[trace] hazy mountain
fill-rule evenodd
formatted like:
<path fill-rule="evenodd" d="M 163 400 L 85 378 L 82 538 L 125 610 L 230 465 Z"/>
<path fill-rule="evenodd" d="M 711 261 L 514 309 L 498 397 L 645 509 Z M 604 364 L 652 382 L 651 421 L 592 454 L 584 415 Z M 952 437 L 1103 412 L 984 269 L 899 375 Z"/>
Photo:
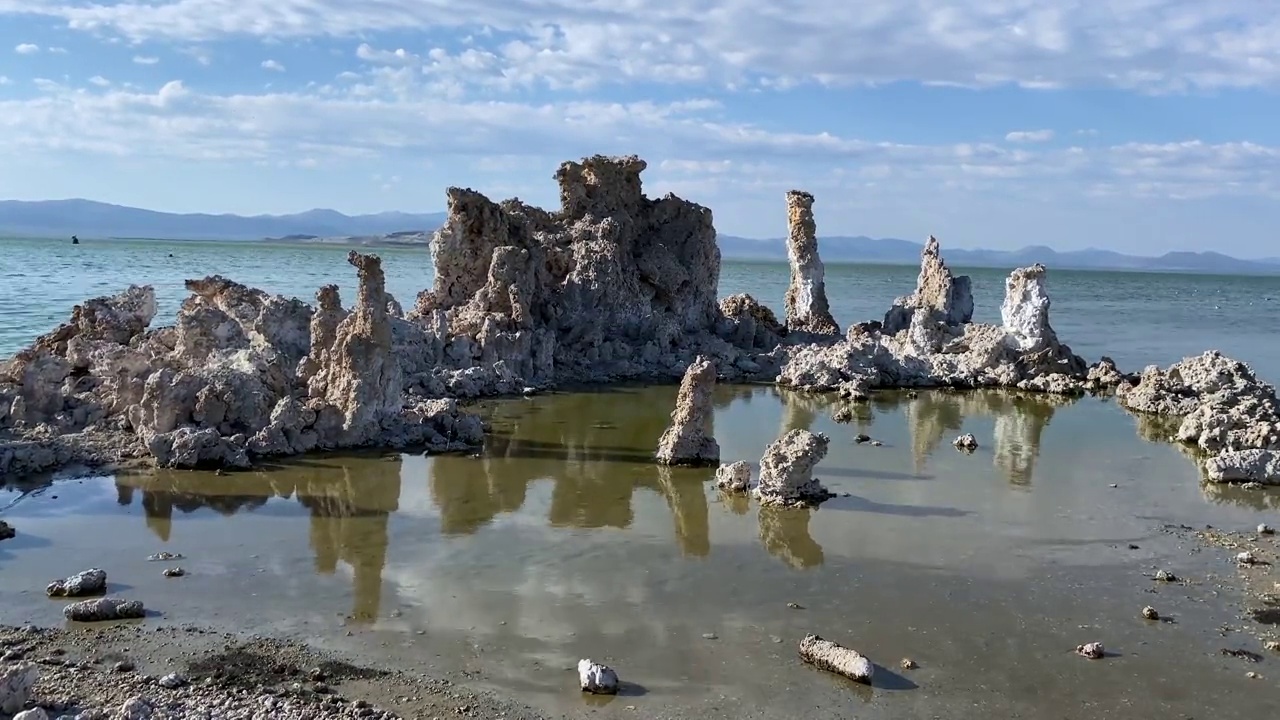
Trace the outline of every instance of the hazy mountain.
<path fill-rule="evenodd" d="M 1176 271 L 1241 274 L 1280 274 L 1280 257 L 1252 260 L 1236 258 L 1214 252 L 1169 252 L 1157 257 L 1135 256 L 1099 249 L 1059 252 L 1045 246 L 1032 246 L 1012 251 L 955 248 L 943 245 L 943 255 L 949 265 L 956 266 L 1011 268 L 1039 262 L 1053 268 Z M 898 239 L 875 239 L 864 236 L 820 237 L 820 252 L 824 261 L 917 264 L 924 244 Z M 722 235 L 718 237 L 722 255 L 727 258 L 762 259 L 778 260 L 786 258 L 785 240 L 781 239 L 761 240 Z"/>
<path fill-rule="evenodd" d="M 333 210 L 317 209 L 291 215 L 261 215 L 253 216 L 165 213 L 78 199 L 46 201 L 0 201 L 0 236 L 66 237 L 77 235 L 86 238 L 118 237 L 217 240 L 258 240 L 269 237 L 300 236 L 326 237 L 377 236 L 409 231 L 431 232 L 442 224 L 446 213 L 413 214 L 396 212 L 349 216 Z"/>
<path fill-rule="evenodd" d="M 368 241 L 415 245 L 424 243 L 445 218 L 444 212 L 417 214 L 394 212 L 352 216 L 328 209 L 317 209 L 295 214 L 250 216 L 164 213 L 79 199 L 46 201 L 0 201 L 0 235 L 66 238 L 74 234 L 86 238 L 111 237 L 249 241 L 273 238 L 293 242 L 337 242 Z M 1280 274 L 1280 257 L 1248 261 L 1213 252 L 1170 252 L 1158 257 L 1138 257 L 1101 249 L 1061 252 L 1039 245 L 1013 251 L 943 248 L 945 259 L 954 266 L 1010 268 L 1040 262 L 1055 268 L 1144 270 L 1268 274 Z M 864 236 L 833 236 L 820 239 L 821 256 L 827 261 L 918 264 L 922 243 L 890 238 L 875 239 Z M 719 241 L 724 258 L 783 260 L 786 256 L 784 239 L 753 239 L 720 234 Z"/>

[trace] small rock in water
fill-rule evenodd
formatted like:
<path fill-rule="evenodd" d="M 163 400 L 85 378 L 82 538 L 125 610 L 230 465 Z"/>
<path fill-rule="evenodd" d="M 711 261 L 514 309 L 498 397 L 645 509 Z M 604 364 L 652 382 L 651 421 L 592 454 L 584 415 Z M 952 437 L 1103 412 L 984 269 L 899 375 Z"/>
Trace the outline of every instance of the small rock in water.
<path fill-rule="evenodd" d="M 529 386 L 522 389 L 522 394 L 527 397 L 533 396 L 538 393 L 538 389 L 534 387 Z"/>
<path fill-rule="evenodd" d="M 581 690 L 595 694 L 617 694 L 619 686 L 619 678 L 613 669 L 588 659 L 581 659 L 578 664 L 578 670 Z"/>
<path fill-rule="evenodd" d="M 10 539 L 16 536 L 16 532 L 11 525 L 4 521 L 0 520 L 0 540 Z"/>
<path fill-rule="evenodd" d="M 714 633 L 704 633 L 701 638 L 708 640 L 713 640 L 718 639 L 718 636 Z"/>
<path fill-rule="evenodd" d="M 1251 671 L 1246 673 L 1246 678 L 1251 679 L 1261 679 L 1261 675 L 1255 672 Z"/>
<path fill-rule="evenodd" d="M 1254 491 L 1263 489 L 1263 484 L 1259 482 L 1254 481 L 1244 483 L 1240 486 L 1242 490 L 1247 490 Z"/>
<path fill-rule="evenodd" d="M 741 460 L 730 464 L 721 465 L 717 468 L 715 476 L 716 484 L 719 489 L 728 493 L 746 493 L 750 489 L 751 479 L 751 470 L 749 465 Z"/>
<path fill-rule="evenodd" d="M 73 621 L 86 622 L 141 618 L 146 615 L 142 601 L 108 597 L 76 602 L 64 607 L 63 612 L 66 618 Z"/>
<path fill-rule="evenodd" d="M 873 440 L 870 444 L 875 447 L 879 447 L 883 446 L 883 442 L 877 440 Z"/>
<path fill-rule="evenodd" d="M 164 676 L 159 680 L 159 684 L 164 687 L 170 689 L 176 689 L 184 686 L 189 682 L 183 677 L 175 673 L 171 673 Z"/>
<path fill-rule="evenodd" d="M 952 443 L 957 449 L 970 452 L 978 448 L 978 442 L 973 434 L 967 433 L 957 437 Z"/>
<path fill-rule="evenodd" d="M 918 668 L 918 664 L 913 660 L 909 658 L 903 658 L 900 662 L 900 667 L 904 670 L 910 670 Z"/>
<path fill-rule="evenodd" d="M 1268 640 L 1263 643 L 1264 649 L 1271 651 L 1280 651 L 1280 641 L 1272 640 Z"/>
<path fill-rule="evenodd" d="M 793 602 L 788 602 L 787 607 L 791 609 L 804 609 L 803 605 Z"/>
<path fill-rule="evenodd" d="M 1159 620 L 1160 618 L 1158 611 L 1154 608 L 1150 606 L 1147 606 L 1143 608 L 1141 613 L 1143 618 L 1150 620 Z"/>
<path fill-rule="evenodd" d="M 871 438 L 865 434 L 859 433 L 854 439 L 856 443 L 860 444 L 870 442 Z"/>
<path fill-rule="evenodd" d="M 1254 663 L 1260 662 L 1264 659 L 1261 655 L 1245 649 L 1234 649 L 1222 648 L 1219 653 L 1225 656 L 1241 659 Z"/>
<path fill-rule="evenodd" d="M 148 556 L 148 561 L 152 562 L 173 560 L 185 558 L 181 553 L 172 553 L 165 551 L 164 551 Z"/>
<path fill-rule="evenodd" d="M 184 576 L 187 572 L 181 567 L 171 567 L 173 568 L 168 568 L 163 571 L 163 576 L 171 578 Z"/>
<path fill-rule="evenodd" d="M 105 571 L 98 568 L 92 568 L 63 579 L 54 581 L 46 587 L 46 594 L 51 597 L 80 597 L 95 594 L 105 591 L 107 578 Z"/>
<path fill-rule="evenodd" d="M 1265 523 L 1262 523 L 1257 526 L 1257 533 L 1261 535 L 1271 535 L 1275 533 L 1275 529 Z"/>
<path fill-rule="evenodd" d="M 1178 577 L 1171 572 L 1163 569 L 1156 571 L 1154 579 L 1161 582 L 1178 582 Z"/>
<path fill-rule="evenodd" d="M 1257 563 L 1257 558 L 1251 551 L 1244 551 L 1236 555 L 1235 559 L 1238 565 L 1245 566 L 1253 565 Z"/>
<path fill-rule="evenodd" d="M 1076 653 L 1088 659 L 1099 659 L 1104 657 L 1105 651 L 1101 642 L 1093 642 L 1081 645 L 1076 648 Z"/>

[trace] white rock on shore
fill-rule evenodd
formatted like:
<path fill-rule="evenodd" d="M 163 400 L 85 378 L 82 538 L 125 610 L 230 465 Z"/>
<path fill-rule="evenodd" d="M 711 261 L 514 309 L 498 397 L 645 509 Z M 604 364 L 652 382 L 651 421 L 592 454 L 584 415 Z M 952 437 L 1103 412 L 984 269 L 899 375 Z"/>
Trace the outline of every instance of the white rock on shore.
<path fill-rule="evenodd" d="M 615 671 L 611 668 L 588 659 L 581 659 L 578 664 L 578 670 L 581 689 L 592 694 L 616 694 L 619 689 L 620 681 Z"/>
<path fill-rule="evenodd" d="M 836 673 L 857 682 L 869 684 L 874 675 L 874 666 L 869 659 L 855 651 L 810 633 L 800 642 L 799 653 L 802 659 L 820 669 Z"/>

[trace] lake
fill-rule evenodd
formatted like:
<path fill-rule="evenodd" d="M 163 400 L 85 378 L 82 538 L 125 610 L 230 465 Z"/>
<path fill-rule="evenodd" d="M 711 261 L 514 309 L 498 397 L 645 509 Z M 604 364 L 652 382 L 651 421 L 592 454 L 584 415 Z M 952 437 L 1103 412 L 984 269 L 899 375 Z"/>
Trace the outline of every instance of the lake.
<path fill-rule="evenodd" d="M 115 592 L 145 600 L 157 624 L 197 624 L 300 639 L 355 656 L 508 694 L 553 716 L 580 718 L 866 718 L 1265 717 L 1280 701 L 1271 660 L 1255 666 L 1219 655 L 1220 647 L 1256 647 L 1240 614 L 1244 600 L 1222 578 L 1236 572 L 1225 553 L 1197 550 L 1173 526 L 1245 528 L 1280 518 L 1280 493 L 1200 485 L 1197 467 L 1176 446 L 1145 440 L 1144 422 L 1102 398 L 1067 399 L 998 392 L 878 392 L 847 426 L 831 421 L 832 400 L 764 386 L 717 386 L 713 426 L 725 461 L 744 459 L 756 467 L 766 444 L 793 427 L 828 433 L 832 449 L 814 473 L 838 496 L 815 510 L 782 510 L 718 493 L 710 469 L 660 468 L 650 458 L 675 400 L 676 388 L 632 386 L 482 402 L 476 408 L 493 426 L 481 454 L 431 457 L 385 453 L 313 456 L 238 473 L 150 471 L 68 480 L 46 479 L 0 491 L 0 513 L 19 533 L 0 545 L 0 602 L 6 622 L 61 625 L 60 603 L 43 596 L 47 581 L 92 566 L 105 567 Z M 1050 271 L 1054 326 L 1074 350 L 1090 359 L 1109 353 L 1127 370 L 1217 347 L 1280 380 L 1280 326 L 1274 310 L 1280 278 Z M 175 243 L 56 244 L 3 240 L 0 339 L 6 354 L 62 320 L 75 302 L 137 281 L 155 284 L 166 320 L 184 295 L 180 279 L 214 273 L 307 300 L 319 284 L 337 282 L 350 300 L 356 285 L 343 248 Z M 827 276 L 833 311 L 842 324 L 880 317 L 894 297 L 913 290 L 916 268 L 832 265 Z M 874 688 L 857 686 L 799 663 L 795 643 L 809 631 L 856 648 L 878 664 Z M 725 262 L 719 292 L 750 292 L 780 311 L 788 276 L 785 265 Z M 391 292 L 405 304 L 431 280 L 425 252 L 381 248 Z M 583 697 L 571 669 L 582 656 L 610 663 L 635 689 L 618 698 Z M 972 270 L 978 320 L 997 321 L 1004 272 Z M 161 550 L 184 553 L 188 577 L 168 580 L 145 557 Z M 1100 639 L 1116 656 L 1094 663 L 1073 655 L 1075 645 Z M 1192 580 L 1187 584 L 1154 584 L 1148 576 L 1162 566 Z M 982 446 L 970 456 L 949 446 L 963 432 L 973 432 Z M 1173 622 L 1142 620 L 1145 604 Z M 900 670 L 903 656 L 917 661 L 919 670 Z M 854 442 L 864 432 L 883 445 Z"/>

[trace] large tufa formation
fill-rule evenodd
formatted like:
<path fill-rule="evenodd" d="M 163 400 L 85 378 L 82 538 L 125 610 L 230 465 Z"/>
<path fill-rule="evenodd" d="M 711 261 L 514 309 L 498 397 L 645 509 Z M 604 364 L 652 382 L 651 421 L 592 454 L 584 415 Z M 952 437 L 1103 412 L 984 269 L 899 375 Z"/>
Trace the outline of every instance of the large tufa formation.
<path fill-rule="evenodd" d="M 1274 387 L 1260 380 L 1247 365 L 1211 350 L 1199 356 L 1187 358 L 1163 370 L 1153 365 L 1145 369 L 1136 383 L 1120 385 L 1116 394 L 1121 405 L 1136 412 L 1182 418 L 1175 435 L 1177 440 L 1196 447 L 1207 456 L 1203 465 L 1207 478 L 1214 482 L 1250 481 L 1280 485 L 1280 405 Z"/>
<path fill-rule="evenodd" d="M 794 346 L 778 380 L 797 389 L 825 392 L 855 384 L 863 388 L 890 387 L 1003 387 L 1077 395 L 1101 381 L 1090 382 L 1086 363 L 1058 340 L 1049 323 L 1045 268 L 1040 265 L 1013 270 L 1006 283 L 1006 297 L 1002 308 L 1005 322 L 999 326 L 971 323 L 954 326 L 953 320 L 966 314 L 956 301 L 942 308 L 922 298 L 941 299 L 944 287 L 941 258 L 926 251 L 921 270 L 923 293 L 918 292 L 913 301 L 899 306 L 901 313 L 889 317 L 908 317 L 908 327 L 892 335 L 873 324 L 851 326 L 844 341 L 829 345 Z M 954 282 L 945 293 L 954 299 Z"/>
<path fill-rule="evenodd" d="M 658 462 L 667 465 L 717 465 L 720 457 L 720 448 L 712 433 L 713 404 L 712 399 L 716 378 L 715 366 L 706 357 L 698 357 L 688 368 L 682 380 L 677 397 L 676 406 L 671 415 L 671 424 L 661 437 L 656 455 Z"/>
<path fill-rule="evenodd" d="M 93 299 L 73 311 L 71 321 L 16 355 L 0 373 L 0 475 L 29 473 L 74 462 L 98 466 L 149 455 L 162 467 L 248 467 L 254 457 L 371 445 L 396 446 L 422 445 L 435 450 L 461 449 L 480 443 L 483 430 L 478 419 L 460 412 L 454 400 L 427 400 L 403 396 L 396 380 L 401 370 L 392 340 L 399 320 L 389 317 L 379 258 L 352 252 L 349 261 L 359 269 L 360 287 L 356 308 L 348 315 L 339 306 L 336 288 L 321 289 L 319 312 L 302 302 L 271 295 L 218 276 L 186 281 L 192 295 L 183 303 L 174 326 L 147 330 L 156 308 L 151 287 L 132 287 L 117 296 Z"/>
<path fill-rule="evenodd" d="M 561 208 L 551 213 L 511 199 L 498 205 L 473 190 L 448 189 L 448 219 L 432 241 L 435 287 L 420 294 L 411 317 L 425 327 L 438 329 L 442 345 L 438 361 L 453 371 L 443 382 L 452 393 L 461 390 L 459 376 L 466 376 L 479 392 L 491 392 L 502 379 L 533 386 L 562 382 L 606 382 L 622 378 L 679 376 L 698 353 L 710 356 L 726 374 L 758 368 L 741 352 L 768 340 L 768 328 L 743 327 L 746 320 L 760 314 L 747 307 L 733 320 L 726 319 L 715 301 L 721 260 L 710 210 L 672 195 L 656 200 L 643 196 L 640 177 L 647 164 L 635 156 L 616 158 L 597 156 L 563 164 L 555 176 L 560 186 Z M 741 350 L 716 334 L 738 339 Z"/>
<path fill-rule="evenodd" d="M 825 289 L 824 266 L 819 256 L 816 233 L 816 225 L 812 209 L 814 197 L 809 193 L 793 189 L 786 194 L 788 221 L 788 256 L 791 268 L 791 278 L 785 297 L 786 326 L 790 330 L 826 335 L 838 335 L 840 331 L 830 312 Z"/>
<path fill-rule="evenodd" d="M 884 317 L 882 332 L 892 335 L 910 327 L 914 314 L 918 312 L 927 313 L 931 319 L 949 326 L 960 326 L 971 321 L 974 309 L 970 278 L 966 276 L 954 276 L 942 258 L 938 241 L 931 235 L 921 253 L 921 267 L 915 292 L 911 295 L 898 298 Z"/>
<path fill-rule="evenodd" d="M 793 429 L 768 446 L 760 462 L 759 482 L 753 493 L 763 505 L 794 506 L 814 506 L 828 499 L 832 496 L 821 483 L 812 476 L 814 467 L 826 456 L 830 442 L 827 436 L 800 429 Z"/>

